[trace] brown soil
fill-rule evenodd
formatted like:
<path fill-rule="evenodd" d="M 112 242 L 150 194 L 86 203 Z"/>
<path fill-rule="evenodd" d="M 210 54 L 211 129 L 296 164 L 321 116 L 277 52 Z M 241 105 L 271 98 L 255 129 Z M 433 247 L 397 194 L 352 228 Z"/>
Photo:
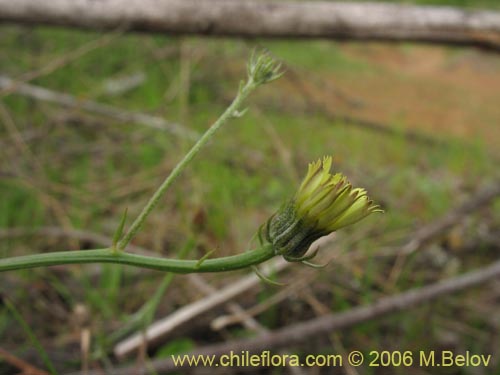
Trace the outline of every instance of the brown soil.
<path fill-rule="evenodd" d="M 332 84 L 338 89 L 363 103 L 359 108 L 351 108 L 339 102 L 339 98 L 321 96 L 327 101 L 331 101 L 332 105 L 345 108 L 339 110 L 365 119 L 413 129 L 442 137 L 449 136 L 484 142 L 492 151 L 499 151 L 500 137 L 500 56 L 496 54 L 472 50 L 442 48 L 433 46 L 401 46 L 373 44 L 369 45 L 343 45 L 344 53 L 353 58 L 367 63 L 370 67 L 369 71 L 358 74 L 335 73 L 331 78 Z"/>

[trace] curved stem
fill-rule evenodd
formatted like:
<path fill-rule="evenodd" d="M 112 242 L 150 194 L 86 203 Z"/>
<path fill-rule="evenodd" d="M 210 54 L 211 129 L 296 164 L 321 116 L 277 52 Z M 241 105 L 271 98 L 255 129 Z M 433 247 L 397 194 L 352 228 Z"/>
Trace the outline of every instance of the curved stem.
<path fill-rule="evenodd" d="M 117 252 L 111 248 L 57 252 L 30 255 L 0 259 L 0 272 L 57 265 L 91 263 L 111 263 L 122 264 L 168 272 L 183 273 L 218 272 L 234 270 L 244 268 L 261 263 L 272 258 L 275 254 L 270 244 L 262 247 L 236 255 L 218 258 L 208 259 L 200 263 L 198 260 L 184 260 L 146 256 L 123 252 Z"/>
<path fill-rule="evenodd" d="M 123 250 L 133 238 L 139 230 L 148 216 L 161 198 L 186 166 L 193 158 L 212 137 L 221 126 L 230 118 L 238 115 L 238 111 L 242 103 L 248 96 L 258 85 L 250 76 L 245 85 L 241 86 L 234 100 L 224 112 L 210 127 L 201 137 L 184 157 L 176 166 L 153 195 L 126 233 L 117 246 L 117 250 Z"/>

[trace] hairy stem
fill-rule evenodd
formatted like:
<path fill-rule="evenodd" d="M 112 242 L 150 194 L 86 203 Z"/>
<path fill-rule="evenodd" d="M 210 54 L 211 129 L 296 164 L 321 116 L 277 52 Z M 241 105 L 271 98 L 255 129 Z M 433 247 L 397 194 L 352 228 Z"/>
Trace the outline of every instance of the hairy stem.
<path fill-rule="evenodd" d="M 92 263 L 108 263 L 123 264 L 132 266 L 152 269 L 166 272 L 183 273 L 221 272 L 241 269 L 267 261 L 275 255 L 271 245 L 266 245 L 262 247 L 236 255 L 210 259 L 201 262 L 197 260 L 184 260 L 154 257 L 146 256 L 123 252 L 117 252 L 112 248 L 108 248 L 89 250 L 79 250 L 29 255 L 9 258 L 0 259 L 0 272 L 57 265 Z"/>
<path fill-rule="evenodd" d="M 143 209 L 139 215 L 132 224 L 122 239 L 117 243 L 117 250 L 123 250 L 129 244 L 141 227 L 148 216 L 161 198 L 187 165 L 202 148 L 213 136 L 220 127 L 229 119 L 238 115 L 238 112 L 243 102 L 248 96 L 258 85 L 250 76 L 245 85 L 241 87 L 237 95 L 231 104 L 224 112 L 210 127 L 176 166 L 153 195 Z"/>
<path fill-rule="evenodd" d="M 260 248 L 237 255 L 212 259 L 207 259 L 210 253 L 199 260 L 185 260 L 151 257 L 127 253 L 123 251 L 141 228 L 148 216 L 168 189 L 188 164 L 224 123 L 232 117 L 238 117 L 242 115 L 240 107 L 249 94 L 259 86 L 277 79 L 282 75 L 281 65 L 266 53 L 257 54 L 253 53 L 247 66 L 248 77 L 245 83 L 241 83 L 236 97 L 223 113 L 209 128 L 175 167 L 149 200 L 123 237 L 121 235 L 126 215 L 124 215 L 122 221 L 115 234 L 111 248 L 60 252 L 55 252 L 0 259 L 0 272 L 23 269 L 68 264 L 91 263 L 111 263 L 122 264 L 176 273 L 213 272 L 228 271 L 247 267 L 264 262 L 275 255 L 271 245 L 266 245 Z"/>

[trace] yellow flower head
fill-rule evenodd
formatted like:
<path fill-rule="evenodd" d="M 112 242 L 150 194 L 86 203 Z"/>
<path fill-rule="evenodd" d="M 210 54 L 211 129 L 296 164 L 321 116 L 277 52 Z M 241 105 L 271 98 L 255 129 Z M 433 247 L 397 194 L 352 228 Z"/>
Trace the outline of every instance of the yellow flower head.
<path fill-rule="evenodd" d="M 261 233 L 268 242 L 272 244 L 276 253 L 282 255 L 289 261 L 302 261 L 306 259 L 304 255 L 313 241 L 339 229 L 357 222 L 374 212 L 382 212 L 379 206 L 369 199 L 365 190 L 361 188 L 353 188 L 345 176 L 340 173 L 332 175 L 330 171 L 333 158 L 329 156 L 309 164 L 308 172 L 294 197 L 280 208 L 267 222 L 261 229 Z"/>

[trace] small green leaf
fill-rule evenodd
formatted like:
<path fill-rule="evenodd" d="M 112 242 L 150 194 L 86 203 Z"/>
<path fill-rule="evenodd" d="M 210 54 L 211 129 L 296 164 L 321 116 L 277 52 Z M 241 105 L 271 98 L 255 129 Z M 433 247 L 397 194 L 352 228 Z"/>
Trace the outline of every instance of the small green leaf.
<path fill-rule="evenodd" d="M 195 266 L 195 269 L 199 269 L 204 261 L 210 257 L 216 250 L 215 249 L 206 253 L 203 257 L 199 259 Z"/>
<path fill-rule="evenodd" d="M 126 208 L 122 216 L 121 221 L 114 235 L 113 240 L 113 248 L 116 249 L 117 249 L 117 245 L 120 240 L 122 236 L 124 227 L 126 220 L 128 209 L 129 208 Z"/>

